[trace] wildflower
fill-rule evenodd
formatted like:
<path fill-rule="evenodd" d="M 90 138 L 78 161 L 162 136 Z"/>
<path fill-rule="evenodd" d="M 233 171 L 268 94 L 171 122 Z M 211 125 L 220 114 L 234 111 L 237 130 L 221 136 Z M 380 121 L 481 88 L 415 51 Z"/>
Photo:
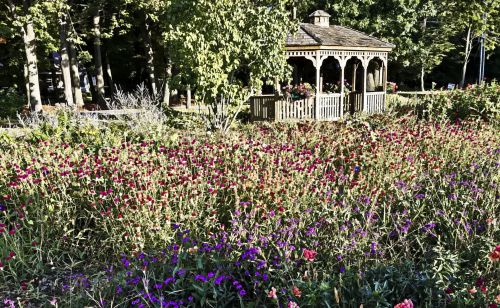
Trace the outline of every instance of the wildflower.
<path fill-rule="evenodd" d="M 239 292 L 239 295 L 242 297 L 246 295 L 248 293 L 243 289 L 242 288 Z"/>
<path fill-rule="evenodd" d="M 317 254 L 317 252 L 313 250 L 304 249 L 303 251 L 303 255 L 306 260 L 311 262 L 314 261 L 315 258 Z"/>
<path fill-rule="evenodd" d="M 469 288 L 468 293 L 472 295 L 473 294 L 477 293 L 477 289 L 474 287 L 470 289 Z"/>
<path fill-rule="evenodd" d="M 7 209 L 7 208 L 4 204 L 0 204 L 0 211 L 6 211 Z"/>
<path fill-rule="evenodd" d="M 54 297 L 52 300 L 49 300 L 50 305 L 55 306 L 57 306 L 57 301 L 58 303 L 57 298 Z"/>
<path fill-rule="evenodd" d="M 287 306 L 289 308 L 300 308 L 297 303 L 296 303 L 292 301 L 290 301 Z"/>
<path fill-rule="evenodd" d="M 490 253 L 489 258 L 492 262 L 496 262 L 500 260 L 500 245 L 497 245 L 494 250 Z"/>
<path fill-rule="evenodd" d="M 414 305 L 411 300 L 407 299 L 406 298 L 403 302 L 398 304 L 393 307 L 396 308 L 413 308 L 414 306 Z"/>
<path fill-rule="evenodd" d="M 268 298 L 277 299 L 277 292 L 275 288 L 273 286 L 270 291 L 268 293 Z"/>
<path fill-rule="evenodd" d="M 415 194 L 415 198 L 418 200 L 424 199 L 425 198 L 425 194 L 421 193 L 420 193 L 416 195 Z"/>
<path fill-rule="evenodd" d="M 301 292 L 299 288 L 295 286 L 293 286 L 292 291 L 293 295 L 297 297 L 298 298 L 302 297 L 301 296 Z"/>

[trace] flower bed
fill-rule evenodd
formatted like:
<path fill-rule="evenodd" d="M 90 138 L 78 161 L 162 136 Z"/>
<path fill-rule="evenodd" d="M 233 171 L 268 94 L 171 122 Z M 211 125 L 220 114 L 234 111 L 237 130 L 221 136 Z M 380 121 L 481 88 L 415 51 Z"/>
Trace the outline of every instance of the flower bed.
<path fill-rule="evenodd" d="M 44 304 L 114 306 L 233 306 L 238 305 L 306 307 L 345 305 L 385 306 L 392 305 L 477 305 L 494 304 L 498 293 L 498 224 L 500 137 L 496 129 L 487 125 L 417 122 L 411 118 L 397 119 L 376 118 L 368 122 L 251 126 L 227 136 L 183 137 L 167 146 L 153 140 L 93 150 L 84 144 L 40 142 L 34 146 L 21 142 L 0 151 L 0 276 L 2 288 L 9 287 L 4 300 Z M 43 292 L 44 277 L 56 277 Z"/>

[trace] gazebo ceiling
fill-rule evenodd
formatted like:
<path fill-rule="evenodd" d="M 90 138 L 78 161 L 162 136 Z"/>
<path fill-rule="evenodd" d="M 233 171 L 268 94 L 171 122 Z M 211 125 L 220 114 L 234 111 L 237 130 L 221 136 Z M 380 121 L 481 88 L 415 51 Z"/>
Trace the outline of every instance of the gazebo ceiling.
<path fill-rule="evenodd" d="M 396 46 L 358 31 L 346 27 L 334 25 L 328 27 L 307 23 L 301 23 L 298 32 L 287 37 L 286 45 L 288 48 L 293 47 L 320 47 L 324 46 L 353 48 L 364 48 L 368 49 L 373 48 L 379 49 L 382 48 L 390 50 Z"/>

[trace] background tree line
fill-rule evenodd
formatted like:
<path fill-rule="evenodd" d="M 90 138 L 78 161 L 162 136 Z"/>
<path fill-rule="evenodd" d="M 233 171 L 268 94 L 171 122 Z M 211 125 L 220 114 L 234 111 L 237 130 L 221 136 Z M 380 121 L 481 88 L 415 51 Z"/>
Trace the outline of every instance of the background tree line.
<path fill-rule="evenodd" d="M 500 78 L 500 52 L 498 47 L 500 26 L 500 0 L 357 0 L 246 0 L 242 1 L 220 0 L 142 0 L 0 0 L 0 87 L 15 87 L 26 94 L 32 110 L 39 111 L 42 103 L 39 72 L 51 70 L 50 53 L 57 52 L 64 89 L 64 100 L 68 105 L 81 106 L 86 102 L 80 86 L 83 70 L 94 85 L 90 87 L 93 102 L 105 106 L 105 97 L 110 97 L 117 86 L 130 89 L 145 81 L 154 95 L 161 96 L 168 105 L 171 89 L 194 89 L 204 102 L 218 101 L 222 98 L 232 101 L 243 101 L 266 79 L 271 81 L 286 74 L 287 69 L 283 53 L 285 34 L 294 29 L 296 21 L 307 21 L 310 13 L 318 9 L 324 9 L 332 15 L 332 23 L 350 27 L 396 44 L 397 48 L 391 55 L 390 79 L 410 88 L 428 89 L 433 81 L 444 87 L 448 82 L 464 84 L 477 81 L 479 43 L 484 40 L 488 58 L 486 76 L 490 78 Z M 243 86 L 238 75 L 250 76 Z M 225 125 L 222 117 L 216 125 Z M 290 18 L 295 10 L 297 19 Z"/>

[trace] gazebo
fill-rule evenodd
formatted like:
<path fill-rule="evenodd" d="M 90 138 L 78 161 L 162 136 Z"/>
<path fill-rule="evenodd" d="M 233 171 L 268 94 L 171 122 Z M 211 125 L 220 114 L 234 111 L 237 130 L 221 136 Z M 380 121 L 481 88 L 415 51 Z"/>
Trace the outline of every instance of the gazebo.
<path fill-rule="evenodd" d="M 288 81 L 288 90 L 295 86 L 303 88 L 314 83 L 314 95 L 292 99 L 285 99 L 281 92 L 283 84 L 277 82 L 273 94 L 264 94 L 252 97 L 250 101 L 252 120 L 338 120 L 348 113 L 361 112 L 369 114 L 381 113 L 385 111 L 388 53 L 396 46 L 350 28 L 330 24 L 330 15 L 324 11 L 319 10 L 310 15 L 311 23 L 301 23 L 297 33 L 288 36 L 286 44 L 286 53 L 289 63 L 293 68 L 293 80 Z"/>

